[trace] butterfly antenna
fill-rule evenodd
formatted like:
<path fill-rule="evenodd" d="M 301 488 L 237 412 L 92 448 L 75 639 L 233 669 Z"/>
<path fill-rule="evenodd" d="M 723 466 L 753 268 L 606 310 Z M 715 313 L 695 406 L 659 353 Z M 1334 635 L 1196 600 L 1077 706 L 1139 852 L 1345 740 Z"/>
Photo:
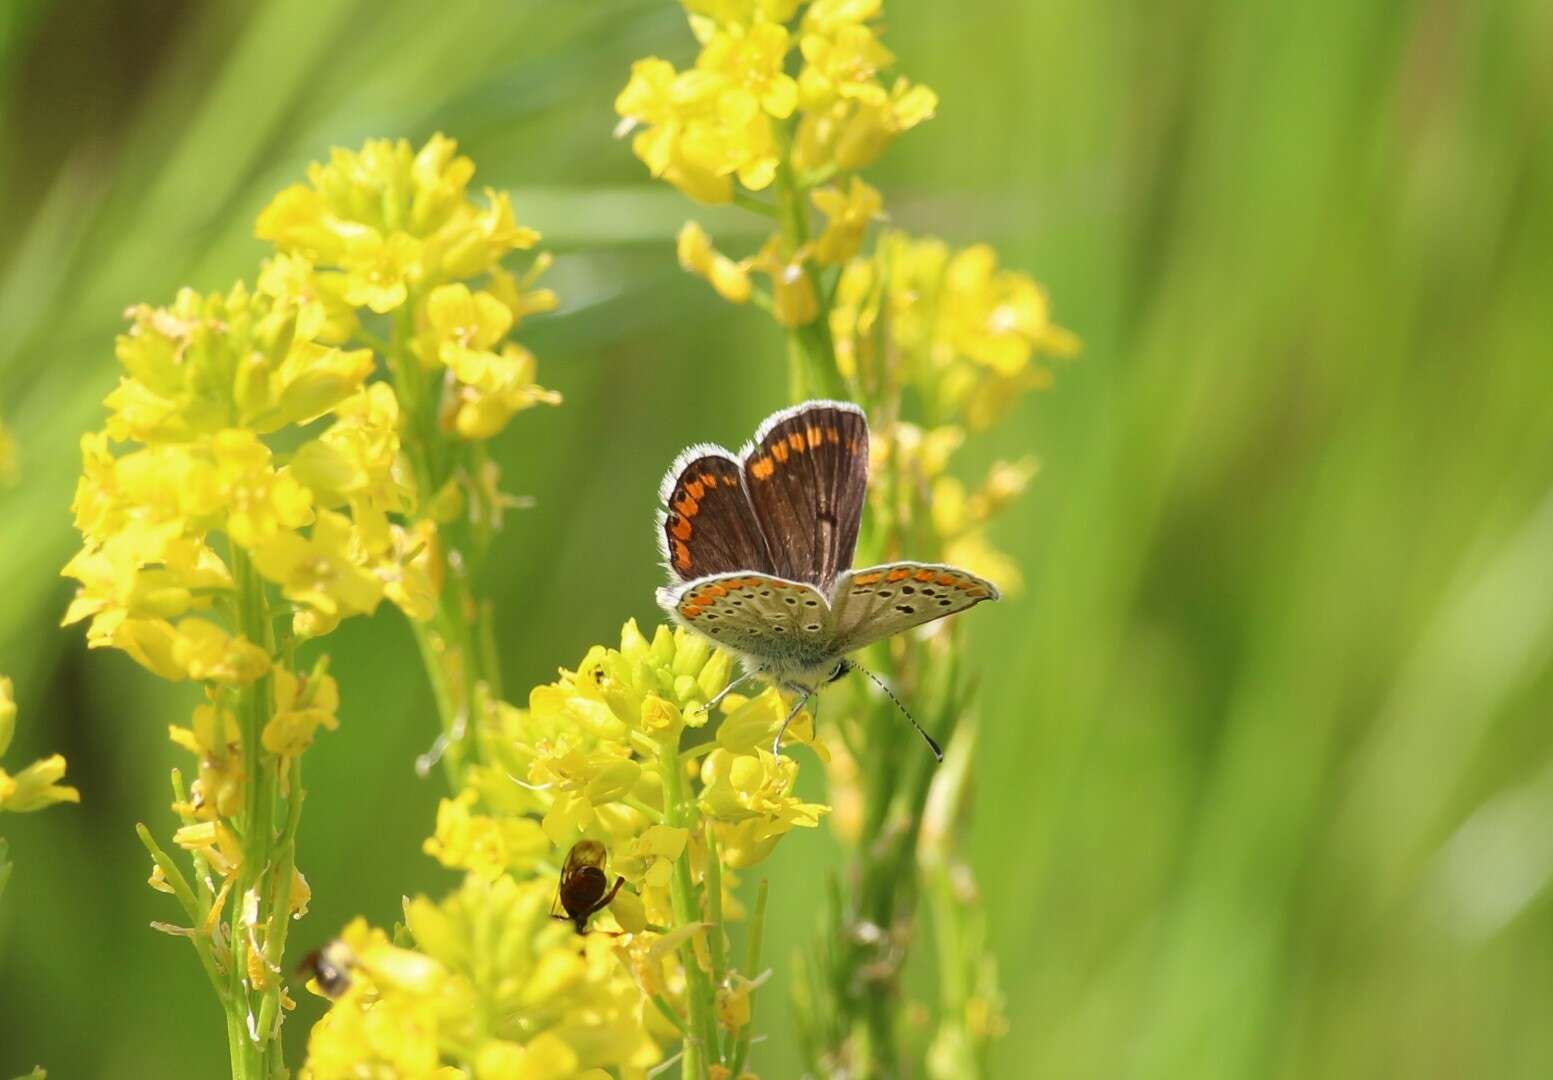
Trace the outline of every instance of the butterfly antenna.
<path fill-rule="evenodd" d="M 852 661 L 848 661 L 851 668 L 864 674 L 880 688 L 893 702 L 927 744 L 937 761 L 941 763 L 944 759 L 943 751 L 937 741 L 926 732 L 889 686 L 878 676 L 866 668 Z"/>

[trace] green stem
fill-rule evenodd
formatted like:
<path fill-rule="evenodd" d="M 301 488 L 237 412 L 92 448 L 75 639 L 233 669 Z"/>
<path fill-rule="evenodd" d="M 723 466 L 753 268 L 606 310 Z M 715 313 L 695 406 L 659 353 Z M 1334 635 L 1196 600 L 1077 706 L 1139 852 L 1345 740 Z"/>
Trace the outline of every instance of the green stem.
<path fill-rule="evenodd" d="M 485 668 L 495 669 L 493 615 L 476 603 L 469 583 L 477 556 L 489 536 L 493 507 L 480 506 L 478 527 L 472 526 L 467 506 L 460 509 L 458 519 L 441 526 L 439 540 L 432 554 L 443 586 L 435 615 L 429 623 L 411 622 L 436 705 L 441 731 L 437 751 L 452 792 L 462 790 L 468 735 L 477 688 L 482 681 L 494 686 L 495 675 L 487 675 Z M 383 343 L 396 392 L 404 412 L 404 450 L 411 463 L 421 504 L 437 498 L 458 472 L 460 459 L 471 478 L 463 495 L 470 500 L 481 498 L 475 476 L 483 460 L 483 448 L 449 447 L 439 428 L 440 395 L 436 385 L 409 348 L 414 329 L 410 314 L 414 302 L 407 302 L 395 316 L 391 342 Z"/>
<path fill-rule="evenodd" d="M 176 864 L 156 842 L 144 823 L 137 823 L 134 829 L 156 865 L 160 867 L 175 896 L 188 914 L 196 931 L 191 940 L 213 987 L 225 1008 L 227 995 L 226 987 L 222 985 L 220 974 L 211 949 L 211 940 L 199 932 L 203 919 L 202 906 Z"/>
<path fill-rule="evenodd" d="M 688 939 L 680 945 L 681 961 L 686 973 L 686 990 L 693 1036 L 685 1040 L 682 1067 L 682 1080 L 707 1080 L 710 1058 L 717 1051 L 714 1015 L 714 992 L 696 957 L 693 942 Z M 682 770 L 678 762 L 677 745 L 666 742 L 660 744 L 660 770 L 663 785 L 666 823 L 672 827 L 689 829 L 692 823 Z M 672 908 L 676 927 L 682 927 L 701 920 L 691 872 L 691 851 L 688 839 L 670 881 Z"/>
<path fill-rule="evenodd" d="M 757 978 L 759 972 L 765 912 L 768 895 L 768 880 L 763 878 L 759 884 L 756 902 L 751 919 L 744 974 L 749 978 Z M 731 1066 L 732 1073 L 737 1076 L 742 1072 L 749 1053 L 753 1027 L 753 1021 L 740 1032 L 736 1045 Z"/>
<path fill-rule="evenodd" d="M 258 990 L 247 982 L 251 928 L 246 917 L 250 893 L 257 898 L 253 927 L 267 925 L 270 899 L 262 885 L 273 870 L 274 821 L 277 793 L 277 758 L 263 749 L 262 734 L 271 717 L 273 702 L 273 676 L 267 675 L 241 690 L 238 705 L 245 783 L 245 802 L 241 830 L 244 849 L 233 894 L 228 898 L 231 953 L 229 1013 L 229 1033 L 234 1020 L 238 1023 L 241 1054 L 233 1059 L 233 1076 L 242 1080 L 267 1080 L 280 1069 L 278 1040 L 273 1037 L 273 1016 L 278 1003 L 279 979 L 267 979 L 269 987 Z M 243 636 L 273 657 L 275 645 L 263 582 L 245 551 L 232 544 L 230 557 L 233 576 L 238 586 L 238 623 Z M 264 1026 L 262 1019 L 268 1012 L 272 1026 Z"/>
<path fill-rule="evenodd" d="M 836 365 L 834 345 L 830 328 L 829 293 L 823 286 L 818 268 L 809 260 L 805 260 L 804 269 L 819 305 L 818 317 L 806 325 L 788 328 L 789 388 L 791 398 L 796 402 L 815 396 L 842 397 L 846 390 Z M 804 200 L 805 188 L 799 182 L 791 163 L 790 137 L 784 132 L 775 185 L 779 203 L 782 232 L 789 249 L 795 253 L 807 243 L 810 236 L 808 210 Z"/>
<path fill-rule="evenodd" d="M 430 622 L 410 621 L 420 651 L 439 717 L 441 734 L 439 745 L 440 758 L 451 792 L 462 791 L 464 756 L 471 697 L 471 681 L 468 674 L 470 652 L 460 645 L 457 622 L 446 610 L 448 597 L 446 591 L 433 618 Z"/>
<path fill-rule="evenodd" d="M 721 866 L 710 822 L 705 822 L 703 830 L 706 853 L 705 885 L 708 920 L 711 924 L 708 930 L 708 949 L 712 966 L 711 979 L 714 997 L 717 991 L 723 987 L 727 972 L 727 963 L 722 904 Z M 726 1063 L 727 1057 L 723 1051 L 721 1036 L 714 1025 L 710 1052 L 720 1064 Z M 731 1051 L 733 1035 L 730 1031 L 729 1038 Z"/>

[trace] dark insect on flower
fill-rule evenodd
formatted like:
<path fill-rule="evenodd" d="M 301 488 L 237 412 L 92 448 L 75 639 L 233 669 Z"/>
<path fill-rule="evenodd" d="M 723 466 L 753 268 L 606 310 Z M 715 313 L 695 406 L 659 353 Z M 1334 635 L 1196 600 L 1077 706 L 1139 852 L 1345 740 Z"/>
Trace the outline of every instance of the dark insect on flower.
<path fill-rule="evenodd" d="M 560 875 L 556 897 L 551 910 L 551 918 L 571 921 L 579 934 L 585 934 L 590 917 L 610 904 L 624 883 L 623 877 L 617 877 L 613 886 L 609 886 L 606 872 L 607 850 L 604 844 L 596 840 L 579 840 L 570 850 Z"/>
<path fill-rule="evenodd" d="M 298 974 L 312 978 L 324 995 L 332 999 L 340 998 L 348 989 L 351 982 L 349 970 L 354 961 L 350 948 L 343 941 L 336 939 L 327 942 L 304 957 L 298 968 Z"/>

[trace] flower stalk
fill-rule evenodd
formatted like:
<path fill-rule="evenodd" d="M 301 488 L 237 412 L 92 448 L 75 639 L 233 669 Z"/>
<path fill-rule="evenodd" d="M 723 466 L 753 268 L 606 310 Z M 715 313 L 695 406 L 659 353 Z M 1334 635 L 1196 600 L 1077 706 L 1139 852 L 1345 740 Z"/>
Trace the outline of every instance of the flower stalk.
<path fill-rule="evenodd" d="M 687 0 L 685 6 L 702 51 L 685 72 L 658 58 L 639 60 L 615 103 L 635 152 L 650 171 L 701 203 L 732 203 L 774 223 L 776 229 L 757 253 L 739 260 L 723 253 L 694 221 L 678 235 L 678 261 L 731 303 L 753 302 L 786 331 L 789 397 L 849 397 L 866 408 L 873 432 L 870 504 L 856 558 L 862 563 L 906 559 L 953 563 L 1014 590 L 1019 568 L 986 541 L 985 525 L 1031 478 L 1033 463 L 997 463 L 981 487 L 970 490 L 948 467 L 967 434 L 996 424 L 1022 393 L 1050 382 L 1037 355 L 1071 356 L 1078 343 L 1051 320 L 1045 292 L 1025 275 L 1002 269 L 986 244 L 961 249 L 874 226 L 883 217 L 883 197 L 858 175 L 898 137 L 935 114 L 937 97 L 929 88 L 884 75 L 896 60 L 881 40 L 882 1 L 713 5 Z M 800 1042 L 811 1074 L 885 1078 L 913 1070 L 899 1027 L 899 976 L 917 933 L 917 899 L 924 887 L 941 899 L 945 885 L 942 858 L 929 877 L 917 854 L 929 793 L 943 784 L 926 754 L 907 737 L 893 704 L 853 685 L 828 692 L 849 701 L 836 723 L 846 750 L 829 761 L 833 802 L 857 808 L 835 819 L 849 858 L 834 886 L 826 939 L 814 950 L 799 1002 Z M 971 768 L 958 731 L 969 729 L 974 702 L 970 681 L 959 676 L 967 648 L 957 626 L 936 625 L 872 650 L 868 661 L 955 757 L 960 791 Z M 965 1016 L 980 1008 L 979 1030 L 991 1038 L 995 985 L 941 998 L 932 1076 L 984 1076 L 986 1037 L 965 1069 L 944 1071 L 946 1035 L 972 1030 Z M 937 903 L 937 938 L 955 954 L 956 972 L 990 972 L 972 912 Z M 751 273 L 769 275 L 769 291 L 752 285 Z M 955 881 L 969 880 L 969 869 L 956 863 Z"/>

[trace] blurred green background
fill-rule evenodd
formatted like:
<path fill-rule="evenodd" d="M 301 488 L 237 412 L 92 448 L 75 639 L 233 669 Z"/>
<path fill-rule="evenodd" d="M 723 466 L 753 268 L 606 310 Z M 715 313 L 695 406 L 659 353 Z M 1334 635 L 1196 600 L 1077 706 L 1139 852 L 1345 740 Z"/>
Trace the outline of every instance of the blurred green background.
<path fill-rule="evenodd" d="M 890 1 L 888 38 L 906 72 L 939 90 L 943 108 L 872 170 L 898 224 L 960 242 L 986 238 L 1043 282 L 1087 352 L 978 454 L 1040 454 L 1044 474 L 997 536 L 1024 561 L 1027 591 L 972 620 L 986 704 L 974 848 L 1013 1019 L 997 1073 L 1022 1077 L 1547 1077 L 1553 1067 L 1553 331 L 1553 7 L 1543 1 L 1304 2 Z M 738 442 L 784 395 L 780 339 L 762 314 L 725 305 L 674 265 L 671 235 L 692 212 L 738 251 L 740 219 L 693 209 L 611 140 L 612 100 L 636 56 L 690 60 L 694 44 L 670 0 L 431 4 L 339 1 L 4 0 L 0 13 L 0 410 L 21 443 L 21 485 L 0 495 L 0 670 L 15 677 L 22 717 L 10 764 L 58 749 L 83 804 L 1 822 L 17 868 L 0 910 L 0 1077 L 44 1063 L 55 1077 L 219 1076 L 226 1066 L 221 1019 L 188 946 L 145 928 L 174 906 L 149 888 L 134 821 L 169 832 L 167 768 L 185 763 L 163 734 L 195 698 L 60 629 L 78 435 L 99 424 L 123 307 L 252 275 L 264 247 L 250 235 L 256 210 L 330 145 L 451 133 L 561 256 L 551 278 L 565 306 L 525 335 L 566 406 L 521 417 L 499 444 L 509 489 L 537 498 L 500 541 L 501 634 L 509 688 L 544 681 L 630 617 L 654 619 L 651 517 L 659 473 L 687 441 Z M 298 956 L 357 912 L 391 923 L 402 891 L 442 890 L 452 878 L 419 852 L 442 787 L 411 772 L 435 725 L 407 628 L 390 609 L 331 638 L 344 724 L 312 751 L 301 855 L 316 901 L 294 934 Z M 770 861 L 776 966 L 811 938 L 835 849 L 827 834 L 803 834 Z M 795 1075 L 781 991 L 759 1002 L 761 1076 Z M 296 1047 L 319 1006 L 306 1000 L 288 1031 Z"/>

